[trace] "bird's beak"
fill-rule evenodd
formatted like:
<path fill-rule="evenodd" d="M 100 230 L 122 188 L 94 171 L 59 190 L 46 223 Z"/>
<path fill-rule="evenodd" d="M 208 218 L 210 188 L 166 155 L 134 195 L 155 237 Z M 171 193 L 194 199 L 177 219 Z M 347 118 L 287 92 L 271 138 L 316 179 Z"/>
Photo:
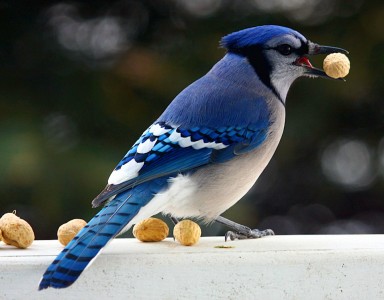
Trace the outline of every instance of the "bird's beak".
<path fill-rule="evenodd" d="M 313 67 L 309 60 L 308 55 L 317 55 L 322 54 L 341 53 L 346 54 L 350 53 L 346 50 L 341 48 L 329 46 L 324 46 L 313 43 L 309 41 L 308 42 L 308 51 L 307 55 L 302 56 L 298 58 L 295 62 L 295 64 L 301 66 L 305 68 L 305 70 L 304 74 L 311 77 L 320 77 L 330 79 L 335 79 L 330 77 L 321 69 L 320 69 Z M 344 80 L 343 78 L 339 78 L 336 80 Z"/>

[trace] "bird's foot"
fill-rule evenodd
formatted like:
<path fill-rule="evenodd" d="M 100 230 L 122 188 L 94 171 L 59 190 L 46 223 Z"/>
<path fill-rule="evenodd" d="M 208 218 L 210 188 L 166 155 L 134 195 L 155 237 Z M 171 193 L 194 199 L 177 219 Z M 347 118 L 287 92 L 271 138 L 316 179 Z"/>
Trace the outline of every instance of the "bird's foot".
<path fill-rule="evenodd" d="M 232 231 L 228 231 L 225 235 L 225 241 L 229 240 L 228 239 L 232 240 L 241 239 L 252 239 L 261 238 L 261 237 L 274 235 L 274 234 L 273 230 L 269 229 L 263 230 L 254 229 L 250 229 L 249 227 L 239 224 L 221 216 L 218 216 L 215 220 L 215 221 L 224 225 L 232 229 Z"/>
<path fill-rule="evenodd" d="M 247 228 L 250 230 L 247 232 L 240 232 L 228 231 L 225 235 L 225 241 L 229 240 L 227 239 L 233 240 L 240 239 L 238 240 L 245 239 L 254 239 L 261 238 L 261 237 L 274 235 L 274 234 L 273 230 L 269 229 L 263 230 L 253 229 Z"/>

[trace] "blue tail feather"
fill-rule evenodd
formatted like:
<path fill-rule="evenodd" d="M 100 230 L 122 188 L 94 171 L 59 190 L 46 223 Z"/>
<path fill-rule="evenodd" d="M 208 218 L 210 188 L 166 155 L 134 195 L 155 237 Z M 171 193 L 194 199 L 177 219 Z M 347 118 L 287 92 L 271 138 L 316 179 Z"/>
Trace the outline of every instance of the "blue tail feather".
<path fill-rule="evenodd" d="M 153 196 L 167 185 L 167 178 L 160 178 L 142 184 L 132 189 L 119 194 L 98 213 L 76 236 L 64 249 L 57 257 L 48 268 L 44 274 L 39 286 L 39 290 L 50 287 L 59 288 L 64 288 L 72 284 L 80 275 L 90 262 L 109 241 L 114 237 L 129 223 L 142 207 L 146 205 L 153 197 Z"/>

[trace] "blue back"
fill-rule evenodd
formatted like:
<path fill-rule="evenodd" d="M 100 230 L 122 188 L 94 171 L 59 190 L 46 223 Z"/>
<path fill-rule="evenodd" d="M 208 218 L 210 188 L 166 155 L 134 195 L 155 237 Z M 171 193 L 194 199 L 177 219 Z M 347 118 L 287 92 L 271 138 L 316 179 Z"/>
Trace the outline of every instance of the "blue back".
<path fill-rule="evenodd" d="M 250 125 L 266 128 L 269 122 L 269 110 L 265 98 L 260 92 L 261 86 L 253 69 L 244 59 L 232 54 L 227 54 L 224 58 L 215 65 L 209 73 L 195 82 L 182 91 L 173 101 L 159 118 L 156 122 L 163 122 L 174 126 L 189 127 L 206 127 L 215 128 L 225 126 L 246 127 Z"/>

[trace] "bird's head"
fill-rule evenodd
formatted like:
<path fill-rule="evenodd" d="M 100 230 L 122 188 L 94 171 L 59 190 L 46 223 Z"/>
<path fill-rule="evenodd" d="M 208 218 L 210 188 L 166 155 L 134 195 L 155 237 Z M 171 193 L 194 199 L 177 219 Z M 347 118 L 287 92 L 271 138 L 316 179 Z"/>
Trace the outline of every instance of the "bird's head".
<path fill-rule="evenodd" d="M 289 88 L 295 79 L 303 76 L 314 77 L 330 78 L 323 70 L 313 67 L 309 60 L 309 56 L 318 54 L 343 53 L 347 55 L 348 51 L 337 47 L 321 46 L 308 40 L 300 33 L 289 28 L 273 25 L 267 25 L 250 28 L 232 33 L 222 38 L 221 44 L 227 51 L 247 58 L 262 82 L 267 86 L 284 102 Z"/>

